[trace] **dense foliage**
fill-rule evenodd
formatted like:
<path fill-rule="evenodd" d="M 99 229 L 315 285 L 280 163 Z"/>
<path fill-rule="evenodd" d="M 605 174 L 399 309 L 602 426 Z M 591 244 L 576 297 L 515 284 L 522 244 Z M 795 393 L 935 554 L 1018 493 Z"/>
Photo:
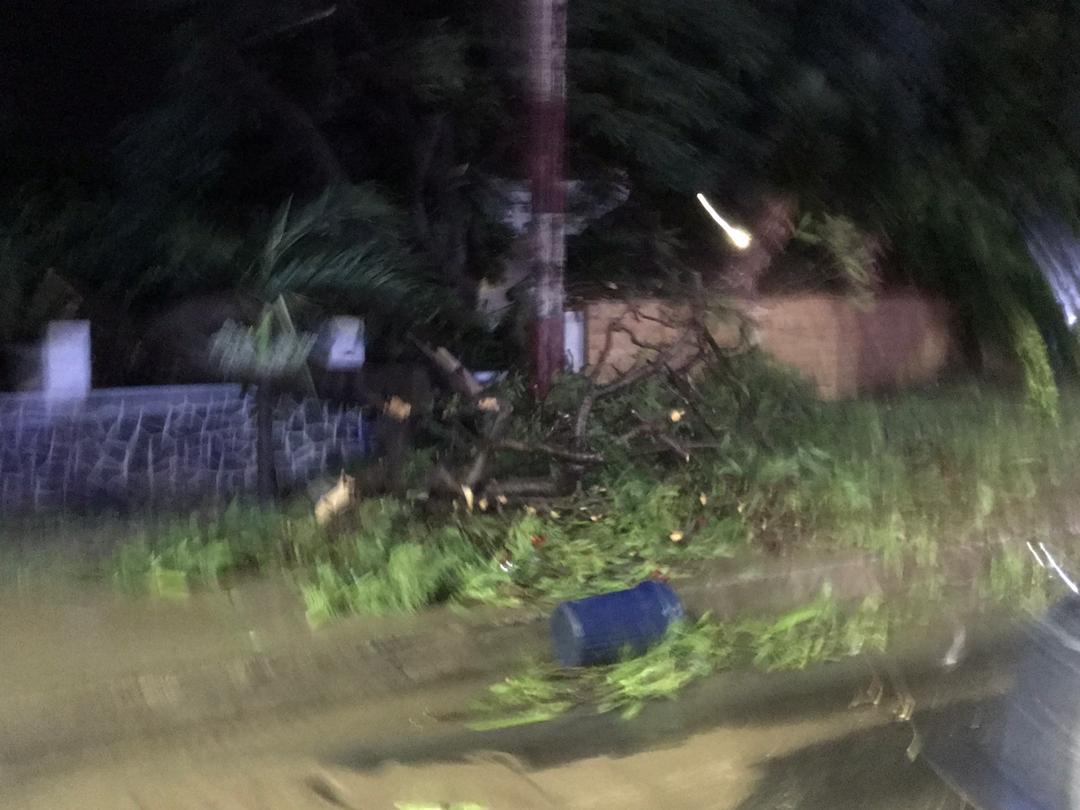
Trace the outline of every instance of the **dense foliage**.
<path fill-rule="evenodd" d="M 311 620 L 318 622 L 340 614 L 413 611 L 438 601 L 498 603 L 573 598 L 623 587 L 655 575 L 677 579 L 709 565 L 708 560 L 746 554 L 859 548 L 879 554 L 927 598 L 987 588 L 1028 593 L 1035 572 L 1024 541 L 1045 541 L 1069 556 L 1053 539 L 1080 531 L 1068 494 L 1077 483 L 1075 410 L 1063 406 L 1057 423 L 1018 399 L 953 390 L 938 397 L 909 397 L 889 403 L 818 404 L 785 375 L 750 358 L 702 383 L 715 394 L 708 423 L 691 417 L 677 388 L 649 379 L 598 406 L 588 445 L 603 452 L 608 463 L 591 473 L 577 494 L 520 505 L 494 499 L 453 507 L 426 500 L 423 493 L 431 460 L 420 453 L 409 467 L 410 493 L 403 498 L 367 498 L 330 527 L 316 525 L 305 502 L 276 513 L 233 508 L 218 519 L 183 521 L 130 540 L 116 559 L 116 574 L 128 585 L 169 591 L 216 583 L 252 571 L 299 571 Z M 680 449 L 690 448 L 689 460 L 660 446 L 654 450 L 621 441 L 634 414 L 670 422 Z M 965 547 L 1004 561 L 982 581 L 947 582 L 938 559 Z M 534 412 L 520 411 L 517 435 L 565 421 L 559 400 L 573 401 L 573 379 Z"/>
<path fill-rule="evenodd" d="M 112 323 L 131 321 L 196 292 L 251 287 L 251 271 L 286 200 L 298 211 L 328 190 L 355 214 L 347 230 L 328 208 L 307 243 L 307 270 L 275 280 L 324 303 L 376 316 L 394 304 L 367 291 L 438 289 L 405 314 L 429 323 L 447 301 L 455 315 L 435 321 L 466 328 L 477 281 L 503 272 L 510 239 L 499 223 L 495 178 L 520 178 L 526 118 L 522 101 L 522 7 L 514 2 L 305 3 L 249 0 L 212 6 L 187 1 L 130 5 L 116 0 L 87 9 L 76 26 L 59 3 L 34 3 L 17 26 L 5 26 L 0 97 L 7 100 L 0 124 L 0 263 L 4 338 L 25 338 L 56 311 L 110 312 Z M 776 189 L 796 192 L 804 213 L 877 231 L 889 247 L 888 274 L 944 291 L 976 332 L 1016 345 L 1009 313 L 1018 305 L 1059 345 L 1066 335 L 1052 297 L 1024 249 L 1022 223 L 1036 215 L 1074 224 L 1078 210 L 1076 51 L 1077 16 L 1070 3 L 1018 0 L 860 3 L 855 0 L 620 2 L 573 0 L 569 6 L 569 152 L 571 173 L 587 183 L 619 182 L 629 190 L 628 200 L 570 242 L 570 286 L 599 281 L 650 287 L 693 266 L 722 264 L 722 245 L 691 197 L 706 190 L 731 211 L 750 216 L 761 197 Z M 851 250 L 823 261 L 823 272 L 862 272 L 858 246 L 841 233 Z M 45 48 L 68 54 L 48 70 L 31 68 Z M 46 268 L 65 284 L 37 289 Z"/>

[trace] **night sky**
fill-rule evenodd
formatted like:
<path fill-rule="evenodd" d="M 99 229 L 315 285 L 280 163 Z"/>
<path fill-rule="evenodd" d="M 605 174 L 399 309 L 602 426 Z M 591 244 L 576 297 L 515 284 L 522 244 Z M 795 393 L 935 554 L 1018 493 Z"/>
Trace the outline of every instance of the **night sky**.
<path fill-rule="evenodd" d="M 161 38 L 168 25 L 167 14 L 134 13 L 127 4 L 113 0 L 8 0 L 0 25 L 0 93 L 3 127 L 8 155 L 6 171 L 20 175 L 34 170 L 32 165 L 59 151 L 70 157 L 106 148 L 110 134 L 124 115 L 146 103 L 155 93 L 168 55 Z"/>

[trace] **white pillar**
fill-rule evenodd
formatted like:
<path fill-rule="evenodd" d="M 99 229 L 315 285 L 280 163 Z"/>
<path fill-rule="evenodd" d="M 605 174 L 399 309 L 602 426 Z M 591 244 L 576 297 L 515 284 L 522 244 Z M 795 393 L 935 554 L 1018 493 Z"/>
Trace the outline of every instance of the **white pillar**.
<path fill-rule="evenodd" d="M 323 346 L 325 367 L 331 371 L 352 371 L 360 369 L 364 365 L 366 356 L 364 320 L 353 317 L 333 317 L 327 323 L 324 331 Z"/>
<path fill-rule="evenodd" d="M 48 325 L 41 351 L 42 384 L 47 402 L 77 402 L 85 399 L 91 388 L 91 350 L 89 321 L 52 321 Z"/>
<path fill-rule="evenodd" d="M 580 373 L 586 366 L 585 317 L 584 311 L 564 311 L 564 350 L 566 358 L 566 369 L 573 373 Z"/>

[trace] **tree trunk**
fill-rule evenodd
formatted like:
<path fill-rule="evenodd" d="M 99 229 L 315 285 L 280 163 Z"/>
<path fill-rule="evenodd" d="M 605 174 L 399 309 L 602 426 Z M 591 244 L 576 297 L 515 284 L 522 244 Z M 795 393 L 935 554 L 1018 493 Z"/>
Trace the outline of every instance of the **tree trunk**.
<path fill-rule="evenodd" d="M 276 494 L 276 485 L 274 471 L 273 421 L 275 401 L 275 392 L 272 384 L 264 383 L 257 386 L 255 403 L 256 421 L 256 447 L 257 493 L 259 500 L 265 503 L 272 501 Z"/>
<path fill-rule="evenodd" d="M 533 317 L 530 338 L 534 394 L 541 399 L 548 393 L 554 377 L 564 365 L 564 327 L 565 201 L 563 174 L 564 130 L 565 126 L 566 0 L 527 0 L 529 15 L 530 146 L 528 163 L 532 194 L 531 239 L 532 243 Z"/>

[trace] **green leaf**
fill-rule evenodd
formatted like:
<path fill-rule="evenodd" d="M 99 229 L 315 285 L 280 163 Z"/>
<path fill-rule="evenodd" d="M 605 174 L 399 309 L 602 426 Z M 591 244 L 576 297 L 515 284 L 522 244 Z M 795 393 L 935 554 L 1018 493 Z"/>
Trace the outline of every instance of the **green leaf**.
<path fill-rule="evenodd" d="M 473 721 L 466 725 L 472 731 L 482 732 L 546 722 L 564 714 L 572 707 L 572 703 L 558 703 L 550 706 L 503 717 L 496 717 Z"/>

